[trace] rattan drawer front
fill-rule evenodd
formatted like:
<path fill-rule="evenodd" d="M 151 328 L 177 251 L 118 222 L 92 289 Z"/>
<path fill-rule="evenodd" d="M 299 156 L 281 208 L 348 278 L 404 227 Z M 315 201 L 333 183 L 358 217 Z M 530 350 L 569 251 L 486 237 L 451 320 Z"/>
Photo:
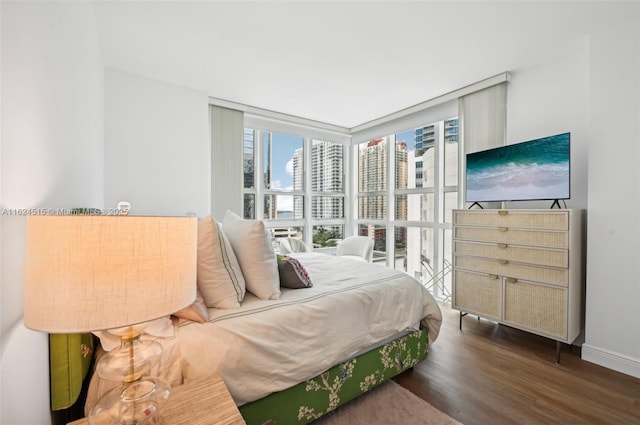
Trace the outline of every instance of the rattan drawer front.
<path fill-rule="evenodd" d="M 569 214 L 565 211 L 550 212 L 544 211 L 529 211 L 499 210 L 475 211 L 454 210 L 454 223 L 461 225 L 480 225 L 500 227 L 515 227 L 536 229 L 559 230 L 568 230 L 569 222 Z"/>
<path fill-rule="evenodd" d="M 498 320 L 500 319 L 501 303 L 501 279 L 497 276 L 493 276 L 456 270 L 454 276 L 454 289 L 453 300 L 454 308 L 458 308 L 470 312 L 475 313 Z"/>
<path fill-rule="evenodd" d="M 566 287 L 568 284 L 568 269 L 564 268 L 554 268 L 537 266 L 523 263 L 518 263 L 478 257 L 461 255 L 454 256 L 454 266 L 458 268 L 493 274 L 526 280 Z"/>
<path fill-rule="evenodd" d="M 456 226 L 454 229 L 454 238 L 459 239 L 505 243 L 543 247 L 557 248 L 568 249 L 568 234 L 564 231 L 554 231 L 526 230 L 503 227 L 494 228 L 490 227 L 476 227 Z"/>
<path fill-rule="evenodd" d="M 514 283 L 505 282 L 505 306 L 503 319 L 505 323 L 531 330 L 564 340 L 566 336 L 566 289 L 534 284 L 519 281 Z"/>
<path fill-rule="evenodd" d="M 479 243 L 460 241 L 454 241 L 454 252 L 458 254 L 478 256 L 502 260 L 521 262 L 547 266 L 560 267 L 568 267 L 568 252 L 565 250 L 560 250 L 523 247 L 505 244 L 499 244 Z"/>

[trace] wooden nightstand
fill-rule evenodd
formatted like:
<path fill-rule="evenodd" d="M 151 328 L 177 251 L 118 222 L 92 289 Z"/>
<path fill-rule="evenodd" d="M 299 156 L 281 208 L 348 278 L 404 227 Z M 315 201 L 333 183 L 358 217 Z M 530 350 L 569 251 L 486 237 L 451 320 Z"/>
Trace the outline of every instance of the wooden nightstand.
<path fill-rule="evenodd" d="M 172 388 L 172 393 L 163 411 L 164 425 L 176 425 L 180 424 L 199 425 L 247 425 L 236 406 L 223 380 L 217 374 L 212 376 L 192 381 Z M 88 425 L 88 419 L 84 418 L 70 423 L 69 425 Z"/>

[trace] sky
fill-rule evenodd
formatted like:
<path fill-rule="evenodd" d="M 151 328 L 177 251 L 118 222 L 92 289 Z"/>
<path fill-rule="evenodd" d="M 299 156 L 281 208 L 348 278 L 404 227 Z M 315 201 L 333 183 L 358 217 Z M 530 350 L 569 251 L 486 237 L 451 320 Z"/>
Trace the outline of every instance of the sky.
<path fill-rule="evenodd" d="M 273 133 L 272 140 L 272 183 L 273 189 L 286 189 L 291 190 L 293 187 L 292 160 L 295 150 L 303 146 L 303 139 L 302 137 Z M 264 151 L 266 156 L 266 142 Z"/>
<path fill-rule="evenodd" d="M 403 141 L 407 143 L 407 146 L 409 150 L 413 150 L 415 147 L 415 129 L 411 129 L 396 134 L 396 141 Z"/>
<path fill-rule="evenodd" d="M 291 190 L 293 187 L 293 173 L 292 160 L 295 150 L 303 146 L 303 138 L 298 136 L 285 135 L 285 134 L 272 133 L 272 189 L 278 189 Z M 409 149 L 414 149 L 414 140 L 415 130 L 411 129 L 396 134 L 396 141 L 406 141 Z M 292 211 L 293 198 L 289 197 L 278 196 L 278 210 L 283 211 Z M 266 142 L 263 150 L 266 156 Z"/>
<path fill-rule="evenodd" d="M 276 189 L 293 190 L 293 169 L 292 160 L 295 150 L 303 146 L 303 137 L 273 133 L 272 140 L 272 189 Z M 283 196 L 278 196 L 278 211 L 293 211 L 293 197 Z M 266 154 L 266 142 L 264 148 L 265 156 Z"/>

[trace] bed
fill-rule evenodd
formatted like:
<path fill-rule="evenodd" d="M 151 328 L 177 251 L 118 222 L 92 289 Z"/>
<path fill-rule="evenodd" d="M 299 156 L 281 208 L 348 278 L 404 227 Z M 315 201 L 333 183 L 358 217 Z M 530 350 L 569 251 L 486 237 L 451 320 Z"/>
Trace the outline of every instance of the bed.
<path fill-rule="evenodd" d="M 442 316 L 437 302 L 419 282 L 405 273 L 381 265 L 314 252 L 292 254 L 286 260 L 301 268 L 305 284 L 293 285 L 284 282 L 285 271 L 279 269 L 280 283 L 276 297 L 255 288 L 247 279 L 245 293 L 221 301 L 227 308 L 210 307 L 206 309 L 206 320 L 197 321 L 174 317 L 169 319 L 170 326 L 160 326 L 160 333 L 147 329 L 141 338 L 158 340 L 163 346 L 162 360 L 157 370 L 159 376 L 176 385 L 217 372 L 222 377 L 247 424 L 304 424 L 312 421 L 425 359 L 430 345 L 437 338 Z M 115 385 L 94 375 L 91 379 L 86 405 L 90 408 L 100 396 Z M 102 332 L 97 357 L 118 344 Z M 225 234 L 215 225 L 221 248 L 230 248 L 225 235 L 232 228 L 225 223 Z M 239 270 L 247 278 L 251 269 L 241 262 L 242 253 L 237 257 Z M 198 288 L 207 293 L 207 288 L 198 281 Z M 242 243 L 247 244 L 246 234 Z"/>

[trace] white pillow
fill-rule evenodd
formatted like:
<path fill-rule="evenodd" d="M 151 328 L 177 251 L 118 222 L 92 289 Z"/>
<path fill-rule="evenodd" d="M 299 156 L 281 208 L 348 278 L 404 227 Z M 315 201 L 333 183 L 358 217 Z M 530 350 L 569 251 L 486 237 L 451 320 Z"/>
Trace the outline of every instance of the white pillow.
<path fill-rule="evenodd" d="M 237 258 L 229 241 L 211 215 L 199 220 L 198 227 L 197 283 L 198 289 L 202 295 L 206 306 L 225 309 L 239 308 L 245 294 L 246 289 L 245 280 Z"/>
<path fill-rule="evenodd" d="M 261 299 L 279 299 L 281 294 L 277 261 L 275 253 L 268 237 L 267 229 L 262 221 L 256 220 L 246 220 L 227 210 L 223 222 L 224 233 L 228 238 L 239 261 L 246 283 L 246 289 Z"/>

